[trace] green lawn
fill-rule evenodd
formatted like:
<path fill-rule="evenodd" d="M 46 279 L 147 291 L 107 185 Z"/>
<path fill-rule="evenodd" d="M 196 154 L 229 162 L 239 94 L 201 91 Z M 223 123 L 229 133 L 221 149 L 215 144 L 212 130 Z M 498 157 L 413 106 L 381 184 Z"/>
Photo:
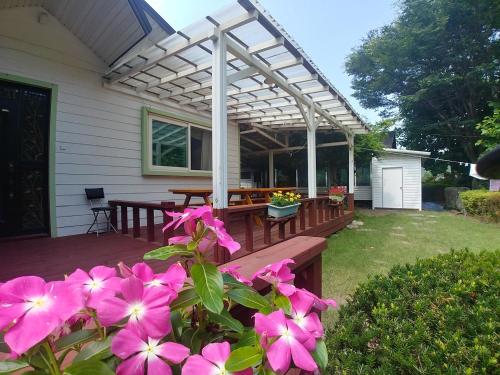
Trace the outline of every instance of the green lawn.
<path fill-rule="evenodd" d="M 482 223 L 475 219 L 446 212 L 400 212 L 359 210 L 356 219 L 365 223 L 357 229 L 345 229 L 328 239 L 328 248 L 323 254 L 323 295 L 335 299 L 339 303 L 344 303 L 347 296 L 353 292 L 358 284 L 374 274 L 387 272 L 394 264 L 412 262 L 417 258 L 425 258 L 447 252 L 453 248 L 457 249 L 468 248 L 473 251 L 500 249 L 500 224 Z M 328 326 L 336 313 L 327 313 L 323 318 Z"/>

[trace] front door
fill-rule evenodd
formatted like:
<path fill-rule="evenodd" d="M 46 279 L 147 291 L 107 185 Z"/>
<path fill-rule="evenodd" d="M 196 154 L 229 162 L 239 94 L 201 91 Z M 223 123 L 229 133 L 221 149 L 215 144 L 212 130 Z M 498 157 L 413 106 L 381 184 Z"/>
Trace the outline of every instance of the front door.
<path fill-rule="evenodd" d="M 51 90 L 0 80 L 0 237 L 36 234 L 49 234 L 48 163 L 49 133 Z"/>
<path fill-rule="evenodd" d="M 398 167 L 398 168 L 382 168 L 383 192 L 383 208 L 403 208 L 403 172 L 402 168 Z"/>

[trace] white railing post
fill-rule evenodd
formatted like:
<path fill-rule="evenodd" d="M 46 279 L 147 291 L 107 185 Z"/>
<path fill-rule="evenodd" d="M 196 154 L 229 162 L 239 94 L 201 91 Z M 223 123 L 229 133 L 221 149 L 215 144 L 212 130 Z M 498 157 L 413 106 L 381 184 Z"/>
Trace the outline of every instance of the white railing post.
<path fill-rule="evenodd" d="M 310 107 L 308 112 L 307 141 L 307 150 L 308 172 L 308 198 L 317 198 L 317 190 L 316 167 L 316 126 L 314 115 L 315 112 L 313 107 Z"/>
<path fill-rule="evenodd" d="M 213 55 L 212 78 L 212 165 L 213 171 L 212 175 L 213 195 L 213 209 L 223 209 L 228 207 L 227 156 L 227 71 L 226 62 L 227 58 L 225 33 L 217 32 L 213 39 Z"/>
<path fill-rule="evenodd" d="M 355 179 L 354 170 L 354 136 L 353 134 L 349 134 L 347 135 L 346 135 L 348 143 L 348 187 L 349 193 L 354 193 L 354 183 Z"/>

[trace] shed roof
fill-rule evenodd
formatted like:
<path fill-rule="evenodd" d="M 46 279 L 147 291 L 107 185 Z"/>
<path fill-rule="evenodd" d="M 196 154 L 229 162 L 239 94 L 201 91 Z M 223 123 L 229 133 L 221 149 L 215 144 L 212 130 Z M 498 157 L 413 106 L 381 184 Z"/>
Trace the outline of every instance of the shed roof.
<path fill-rule="evenodd" d="M 384 148 L 384 152 L 394 154 L 404 155 L 411 156 L 419 157 L 426 156 L 430 156 L 430 152 L 401 149 Z"/>
<path fill-rule="evenodd" d="M 104 77 L 110 87 L 118 87 L 131 93 L 145 95 L 167 103 L 174 103 L 200 113 L 211 113 L 212 95 L 212 38 L 216 32 L 221 31 L 227 35 L 227 45 L 228 115 L 231 120 L 265 128 L 302 128 L 306 126 L 303 116 L 305 108 L 313 108 L 319 126 L 340 129 L 353 135 L 369 132 L 369 126 L 298 45 L 256 0 L 240 0 L 234 4 L 215 13 L 158 42 L 153 45 L 113 64 Z"/>

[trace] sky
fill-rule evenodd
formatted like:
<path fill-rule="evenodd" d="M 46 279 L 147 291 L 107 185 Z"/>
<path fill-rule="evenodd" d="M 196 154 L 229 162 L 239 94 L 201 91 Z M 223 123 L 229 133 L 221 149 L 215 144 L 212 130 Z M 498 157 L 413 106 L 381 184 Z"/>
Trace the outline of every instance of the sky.
<path fill-rule="evenodd" d="M 397 11 L 394 0 L 261 0 L 259 1 L 296 41 L 331 82 L 348 100 L 359 114 L 372 123 L 380 119 L 376 112 L 363 108 L 352 95 L 351 80 L 345 71 L 344 63 L 346 58 L 353 48 L 360 45 L 369 31 L 390 23 L 396 17 Z M 234 0 L 146 0 L 175 30 L 180 30 L 194 22 L 236 1 Z"/>

